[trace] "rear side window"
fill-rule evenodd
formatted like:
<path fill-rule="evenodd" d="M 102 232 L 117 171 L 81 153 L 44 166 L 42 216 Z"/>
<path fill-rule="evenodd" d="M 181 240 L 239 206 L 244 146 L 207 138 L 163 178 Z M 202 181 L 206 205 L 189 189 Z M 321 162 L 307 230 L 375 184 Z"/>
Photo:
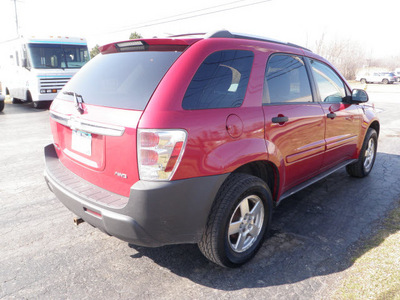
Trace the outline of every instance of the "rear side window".
<path fill-rule="evenodd" d="M 67 84 L 62 90 L 66 92 L 72 92 L 81 95 L 85 103 L 103 106 L 119 108 L 125 109 L 144 110 L 155 89 L 167 71 L 179 56 L 182 52 L 161 52 L 147 51 L 145 52 L 132 52 L 98 55 L 87 63 Z M 61 92 L 57 98 L 72 100 L 71 96 L 66 95 Z"/>
<path fill-rule="evenodd" d="M 182 104 L 183 108 L 189 110 L 203 109 L 240 107 L 244 99 L 251 71 L 254 55 L 252 51 L 238 50 L 225 50 L 216 52 L 208 56 L 201 65 L 194 76 L 185 94 Z"/>
<path fill-rule="evenodd" d="M 286 103 L 313 102 L 309 79 L 307 73 L 304 62 L 302 58 L 294 55 L 276 54 L 271 57 L 268 61 L 265 76 L 263 104 Z"/>

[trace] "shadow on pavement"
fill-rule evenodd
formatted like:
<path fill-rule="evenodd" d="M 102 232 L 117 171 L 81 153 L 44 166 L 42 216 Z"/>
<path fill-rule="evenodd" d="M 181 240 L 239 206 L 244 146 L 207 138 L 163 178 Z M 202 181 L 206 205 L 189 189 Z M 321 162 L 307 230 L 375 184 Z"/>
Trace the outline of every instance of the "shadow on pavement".
<path fill-rule="evenodd" d="M 363 242 L 372 235 L 387 213 L 397 205 L 400 193 L 398 182 L 400 175 L 400 156 L 383 153 L 378 153 L 374 169 L 368 177 L 361 179 L 349 177 L 344 169 L 315 184 L 285 200 L 275 211 L 273 218 L 272 229 L 259 252 L 252 261 L 238 269 L 225 269 L 215 265 L 202 256 L 196 245 L 177 245 L 158 248 L 146 248 L 132 245 L 128 245 L 139 252 L 131 257 L 135 258 L 145 256 L 174 273 L 198 284 L 217 289 L 229 291 L 247 288 L 263 287 L 289 284 L 311 278 L 340 272 L 350 267 L 353 263 L 352 256 L 356 255 L 361 256 L 359 249 Z"/>
<path fill-rule="evenodd" d="M 33 104 L 31 103 L 23 103 L 19 104 L 5 103 L 5 105 L 4 109 L 0 114 L 1 115 L 11 115 L 18 114 L 33 113 L 37 113 L 42 112 L 49 109 L 50 103 L 47 108 L 39 109 L 33 108 Z"/>

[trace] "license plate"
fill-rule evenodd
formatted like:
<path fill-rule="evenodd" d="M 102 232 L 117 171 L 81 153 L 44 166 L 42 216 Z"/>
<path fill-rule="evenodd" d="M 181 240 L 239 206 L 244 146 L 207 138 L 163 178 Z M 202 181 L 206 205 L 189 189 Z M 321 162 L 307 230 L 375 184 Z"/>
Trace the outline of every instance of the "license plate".
<path fill-rule="evenodd" d="M 92 148 L 92 137 L 90 133 L 83 132 L 81 131 L 73 130 L 72 132 L 72 136 L 71 149 L 84 154 L 88 156 L 91 156 Z"/>

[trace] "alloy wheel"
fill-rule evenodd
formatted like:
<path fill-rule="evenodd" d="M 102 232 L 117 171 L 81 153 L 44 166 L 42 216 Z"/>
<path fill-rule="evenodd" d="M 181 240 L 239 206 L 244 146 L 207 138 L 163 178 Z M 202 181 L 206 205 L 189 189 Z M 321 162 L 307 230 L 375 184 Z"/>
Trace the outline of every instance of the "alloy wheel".
<path fill-rule="evenodd" d="M 261 198 L 255 195 L 250 195 L 240 202 L 235 209 L 230 220 L 228 231 L 228 241 L 231 248 L 234 252 L 239 253 L 243 252 L 250 248 L 257 240 L 263 226 L 264 218 L 264 206 Z"/>

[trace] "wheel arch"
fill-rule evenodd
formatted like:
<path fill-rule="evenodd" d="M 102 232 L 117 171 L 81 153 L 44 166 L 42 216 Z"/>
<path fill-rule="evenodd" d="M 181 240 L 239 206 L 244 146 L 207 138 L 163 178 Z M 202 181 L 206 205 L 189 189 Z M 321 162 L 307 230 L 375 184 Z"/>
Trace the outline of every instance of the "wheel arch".
<path fill-rule="evenodd" d="M 375 120 L 376 121 L 374 121 L 370 124 L 369 128 L 373 128 L 377 133 L 377 134 L 379 138 L 380 126 L 379 122 Z"/>
<path fill-rule="evenodd" d="M 269 161 L 253 161 L 241 166 L 232 172 L 232 174 L 238 173 L 242 173 L 255 176 L 263 180 L 267 184 L 270 189 L 273 198 L 274 204 L 277 202 L 277 198 L 279 187 L 279 171 L 277 167 L 273 163 Z"/>
<path fill-rule="evenodd" d="M 26 99 L 28 102 L 32 102 L 32 96 L 30 91 L 28 89 L 26 92 Z"/>

